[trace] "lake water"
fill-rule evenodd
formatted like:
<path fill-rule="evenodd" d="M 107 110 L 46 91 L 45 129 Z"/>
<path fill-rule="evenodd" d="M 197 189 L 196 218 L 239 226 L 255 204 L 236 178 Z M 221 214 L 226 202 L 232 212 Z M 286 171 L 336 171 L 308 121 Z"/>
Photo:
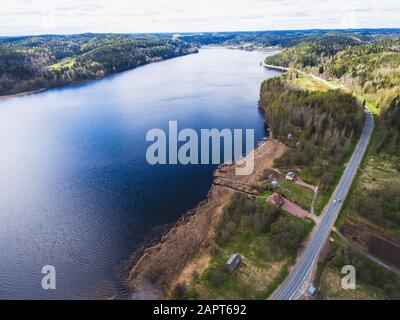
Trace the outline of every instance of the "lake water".
<path fill-rule="evenodd" d="M 202 49 L 200 53 L 149 65 L 101 80 L 81 85 L 49 90 L 42 93 L 0 101 L 0 299 L 72 299 L 93 298 L 106 293 L 117 292 L 121 298 L 120 270 L 137 246 L 142 236 L 154 227 L 175 221 L 186 211 L 205 198 L 211 184 L 215 165 L 163 166 L 149 166 L 144 155 L 149 144 L 145 139 L 147 131 L 152 128 L 168 128 L 168 120 L 177 120 L 179 128 L 192 128 L 198 131 L 202 128 L 253 128 L 257 140 L 265 135 L 264 119 L 257 108 L 261 81 L 278 74 L 259 66 L 266 53 L 221 49 Z M 44 265 L 53 265 L 56 269 L 56 290 L 45 291 L 41 287 L 41 270 Z"/>

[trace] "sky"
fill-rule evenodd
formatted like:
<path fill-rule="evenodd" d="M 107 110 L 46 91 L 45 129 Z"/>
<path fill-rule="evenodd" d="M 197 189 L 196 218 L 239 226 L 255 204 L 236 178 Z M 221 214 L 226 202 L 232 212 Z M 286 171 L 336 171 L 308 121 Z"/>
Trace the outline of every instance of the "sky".
<path fill-rule="evenodd" d="M 231 31 L 275 30 L 370 28 L 400 28 L 400 0 L 394 0 L 139 0 L 0 0 L 0 35 L 65 34 L 90 32 L 131 33 Z"/>

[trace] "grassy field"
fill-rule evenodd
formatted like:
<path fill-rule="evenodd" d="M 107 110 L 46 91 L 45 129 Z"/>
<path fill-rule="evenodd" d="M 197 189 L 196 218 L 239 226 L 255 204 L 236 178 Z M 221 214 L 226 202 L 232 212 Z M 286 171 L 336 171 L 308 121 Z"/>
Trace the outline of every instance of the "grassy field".
<path fill-rule="evenodd" d="M 272 240 L 269 233 L 258 234 L 250 226 L 242 226 L 237 234 L 231 239 L 217 248 L 206 270 L 200 275 L 194 278 L 188 292 L 187 298 L 208 299 L 265 299 L 269 297 L 278 286 L 287 276 L 289 266 L 293 264 L 295 260 L 295 255 L 283 254 L 280 250 L 276 250 L 275 245 Z M 227 270 L 226 265 L 227 260 L 233 253 L 240 253 L 242 260 L 238 268 L 232 273 Z M 305 224 L 304 237 L 312 230 L 313 223 L 307 220 L 303 220 L 286 215 L 283 215 L 278 218 L 287 221 L 293 219 Z"/>
<path fill-rule="evenodd" d="M 297 204 L 304 209 L 308 211 L 310 211 L 310 209 L 314 193 L 312 190 L 302 186 L 298 184 L 293 181 L 290 181 L 285 179 L 281 184 L 281 190 L 286 198 Z"/>
<path fill-rule="evenodd" d="M 65 68 L 72 68 L 76 61 L 76 59 L 74 58 L 68 58 L 59 62 L 48 67 L 51 70 L 59 70 Z"/>
<path fill-rule="evenodd" d="M 294 86 L 299 88 L 303 90 L 316 91 L 320 91 L 324 92 L 330 90 L 328 86 L 314 78 L 304 74 L 296 73 L 292 73 L 292 75 L 288 75 L 289 79 L 291 78 L 290 83 Z"/>
<path fill-rule="evenodd" d="M 352 290 L 346 290 L 342 288 L 341 284 L 341 280 L 343 276 L 340 271 L 332 267 L 328 267 L 323 270 L 321 277 L 320 288 L 323 300 L 379 300 L 384 298 L 384 295 L 381 289 L 360 282 L 356 283 L 356 289 Z"/>

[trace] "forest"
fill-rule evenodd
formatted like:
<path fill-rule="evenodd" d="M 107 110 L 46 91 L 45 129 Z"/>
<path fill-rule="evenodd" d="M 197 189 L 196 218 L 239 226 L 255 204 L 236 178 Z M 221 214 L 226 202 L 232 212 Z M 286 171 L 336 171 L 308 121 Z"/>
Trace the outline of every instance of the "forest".
<path fill-rule="evenodd" d="M 331 57 L 341 51 L 360 44 L 361 40 L 358 38 L 351 35 L 342 35 L 330 34 L 310 40 L 304 42 L 286 50 L 281 53 L 267 58 L 266 63 L 269 64 L 287 67 L 301 68 L 310 67 L 321 66 Z"/>
<path fill-rule="evenodd" d="M 332 184 L 337 170 L 351 150 L 352 146 L 360 135 L 363 127 L 364 119 L 363 107 L 352 95 L 339 90 L 331 90 L 324 92 L 305 91 L 293 88 L 289 85 L 286 78 L 284 76 L 266 80 L 262 85 L 261 90 L 260 106 L 265 113 L 265 117 L 273 136 L 286 144 L 291 148 L 277 161 L 277 165 L 284 168 L 303 167 L 309 168 L 320 181 L 322 187 Z"/>
<path fill-rule="evenodd" d="M 347 60 L 354 60 L 360 55 L 356 48 L 373 54 L 376 41 L 381 41 L 385 47 L 398 53 L 398 42 L 392 42 L 400 36 L 400 29 L 362 29 L 360 30 L 312 30 L 278 31 L 188 33 L 172 34 L 173 33 L 141 34 L 103 34 L 55 35 L 12 37 L 0 37 L 0 95 L 5 95 L 34 90 L 101 78 L 106 75 L 131 69 L 148 63 L 197 52 L 199 47 L 206 45 L 216 45 L 241 48 L 248 50 L 269 47 L 289 48 L 280 54 L 269 58 L 268 63 L 300 67 L 313 66 L 322 74 L 326 70 L 333 75 L 345 75 L 356 70 Z M 367 68 L 358 75 L 367 88 L 371 88 L 371 70 Z M 384 86 L 389 82 L 396 83 L 400 79 L 386 75 L 377 78 Z M 398 62 L 398 56 L 377 60 L 376 65 L 391 60 L 392 64 Z M 353 47 L 355 52 L 350 51 L 344 56 L 334 54 Z M 344 65 L 348 66 L 345 71 Z"/>
<path fill-rule="evenodd" d="M 197 47 L 179 40 L 167 39 L 162 39 L 147 35 L 85 34 L 80 35 L 60 36 L 37 36 L 0 38 L 0 95 L 5 95 L 74 83 L 87 80 L 97 79 L 107 75 L 127 70 L 153 62 L 197 52 Z"/>
<path fill-rule="evenodd" d="M 178 38 L 185 41 L 199 45 L 213 45 L 236 46 L 240 46 L 244 44 L 251 44 L 257 47 L 268 47 L 275 46 L 283 48 L 288 48 L 308 42 L 310 43 L 320 41 L 321 38 L 334 36 L 338 39 L 342 38 L 345 40 L 360 43 L 374 41 L 377 39 L 389 39 L 400 35 L 400 29 L 384 29 L 330 30 L 291 30 L 235 32 L 215 32 L 193 33 L 167 34 L 155 34 L 159 37 L 171 37 Z"/>
<path fill-rule="evenodd" d="M 267 64 L 277 65 L 302 69 L 327 79 L 334 79 L 339 81 L 359 95 L 363 95 L 366 101 L 373 104 L 378 109 L 384 109 L 400 92 L 400 35 L 394 34 L 363 38 L 350 35 L 324 35 L 316 41 L 307 41 L 266 59 Z"/>

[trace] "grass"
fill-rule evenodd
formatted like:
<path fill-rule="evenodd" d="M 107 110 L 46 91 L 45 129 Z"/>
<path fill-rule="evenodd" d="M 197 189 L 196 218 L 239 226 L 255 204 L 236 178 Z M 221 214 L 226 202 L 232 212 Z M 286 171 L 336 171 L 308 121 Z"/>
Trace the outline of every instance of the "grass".
<path fill-rule="evenodd" d="M 382 109 L 379 108 L 377 104 L 377 103 L 369 101 L 366 101 L 366 105 L 371 112 L 375 115 L 379 115 Z"/>
<path fill-rule="evenodd" d="M 287 260 L 283 259 L 279 259 L 275 261 L 268 261 L 262 257 L 262 251 L 271 249 L 272 244 L 270 240 L 267 236 L 258 235 L 248 227 L 226 244 L 220 247 L 217 254 L 212 259 L 209 266 L 194 285 L 199 292 L 205 292 L 206 296 L 200 298 L 223 299 L 265 299 L 268 297 L 269 287 L 281 273 L 282 269 L 286 269 Z M 239 252 L 244 260 L 242 260 L 239 267 L 232 273 L 226 271 L 226 262 L 230 255 L 237 252 Z M 221 285 L 216 286 L 209 280 L 210 274 L 215 267 L 227 276 Z"/>
<path fill-rule="evenodd" d="M 72 68 L 76 61 L 76 59 L 74 58 L 69 58 L 62 60 L 55 64 L 49 66 L 48 68 L 51 70 L 59 70 L 65 68 Z"/>
<path fill-rule="evenodd" d="M 341 87 L 343 84 L 336 80 L 331 79 L 326 81 L 332 85 L 339 87 Z"/>
<path fill-rule="evenodd" d="M 386 227 L 378 226 L 355 212 L 355 206 L 357 205 L 357 201 L 364 195 L 366 191 L 383 186 L 386 184 L 396 185 L 400 188 L 400 172 L 396 170 L 394 162 L 398 161 L 397 157 L 391 157 L 381 154 L 376 154 L 375 150 L 375 146 L 379 138 L 377 132 L 374 132 L 371 138 L 371 142 L 368 148 L 359 170 L 353 183 L 351 189 L 342 209 L 343 214 L 339 216 L 336 226 L 340 228 L 346 218 L 350 217 L 378 229 L 384 234 L 395 237 L 400 239 L 400 228 L 397 226 Z"/>
<path fill-rule="evenodd" d="M 260 201 L 263 201 L 261 202 L 266 203 L 268 198 L 274 193 L 271 191 L 265 191 L 265 193 L 264 191 L 260 197 L 259 196 Z"/>
<path fill-rule="evenodd" d="M 283 195 L 288 199 L 297 204 L 304 209 L 308 211 L 310 211 L 311 204 L 314 196 L 314 192 L 312 190 L 302 186 L 292 181 L 287 180 L 285 179 L 281 184 L 281 190 L 283 191 Z"/>
<path fill-rule="evenodd" d="M 324 92 L 330 90 L 330 89 L 327 85 L 320 81 L 314 78 L 304 74 L 297 74 L 297 77 L 290 80 L 289 79 L 290 83 L 299 88 L 303 90 L 316 91 L 320 91 Z"/>
<path fill-rule="evenodd" d="M 363 256 L 351 255 L 342 256 L 340 261 L 334 261 L 338 249 L 347 247 L 347 244 L 335 233 L 331 236 L 335 239 L 330 248 L 330 254 L 327 255 L 327 259 L 319 262 L 316 276 L 315 283 L 319 289 L 319 298 L 326 300 L 373 300 L 386 299 L 387 292 L 384 291 L 390 286 L 388 279 L 395 281 L 396 279 L 392 277 L 394 275 L 372 261 Z M 342 288 L 341 280 L 344 276 L 341 272 L 342 266 L 355 263 L 358 267 L 356 270 L 356 289 L 352 290 L 346 290 Z M 389 287 L 389 291 L 392 291 Z"/>
<path fill-rule="evenodd" d="M 198 277 L 194 279 L 188 291 L 191 296 L 202 299 L 266 299 L 271 295 L 287 276 L 289 272 L 289 268 L 294 262 L 296 257 L 295 253 L 283 253 L 279 250 L 274 250 L 274 244 L 270 237 L 270 233 L 256 233 L 251 226 L 241 225 L 238 232 L 231 238 L 219 246 L 209 264 L 208 268 Z M 242 260 L 238 268 L 232 273 L 228 272 L 226 268 L 226 261 L 232 253 L 240 253 Z M 283 215 L 278 218 L 288 220 L 293 219 L 301 221 L 306 224 L 304 235 L 305 238 L 314 226 L 313 222 L 302 220 L 298 218 L 287 215 Z M 210 278 L 216 269 L 223 281 L 216 286 Z"/>
<path fill-rule="evenodd" d="M 322 294 L 324 300 L 379 300 L 384 298 L 384 294 L 382 290 L 376 287 L 363 283 L 356 281 L 356 289 L 352 290 L 346 290 L 342 288 L 341 284 L 341 280 L 343 276 L 340 272 L 341 271 L 329 266 L 322 271 L 320 282 L 320 286 Z"/>

